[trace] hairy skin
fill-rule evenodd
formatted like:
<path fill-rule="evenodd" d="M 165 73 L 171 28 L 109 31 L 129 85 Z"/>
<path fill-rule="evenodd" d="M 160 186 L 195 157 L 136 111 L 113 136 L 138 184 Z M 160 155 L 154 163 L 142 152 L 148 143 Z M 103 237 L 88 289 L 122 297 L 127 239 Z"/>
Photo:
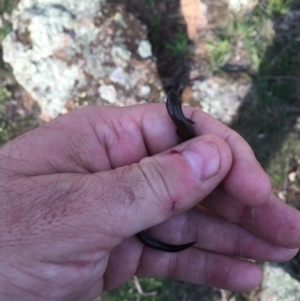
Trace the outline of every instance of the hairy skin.
<path fill-rule="evenodd" d="M 0 291 L 1 301 L 37 300 L 42 301 L 92 300 L 104 290 L 110 290 L 119 286 L 131 278 L 134 274 L 147 277 L 170 277 L 195 283 L 202 283 L 230 290 L 244 290 L 253 288 L 261 282 L 262 273 L 258 266 L 242 259 L 248 258 L 266 261 L 284 261 L 293 257 L 300 245 L 300 214 L 270 194 L 270 184 L 269 179 L 256 160 L 251 149 L 240 136 L 202 111 L 191 108 L 184 108 L 184 116 L 196 122 L 193 126 L 197 137 L 179 145 L 172 121 L 168 116 L 163 104 L 151 104 L 124 108 L 92 107 L 81 109 L 60 117 L 8 143 L 0 149 Z M 161 240 L 173 244 L 181 244 L 191 241 L 198 241 L 194 246 L 178 254 L 160 252 L 144 246 L 134 235 L 144 229 L 149 229 L 149 233 Z M 193 208 L 200 202 L 209 212 Z"/>

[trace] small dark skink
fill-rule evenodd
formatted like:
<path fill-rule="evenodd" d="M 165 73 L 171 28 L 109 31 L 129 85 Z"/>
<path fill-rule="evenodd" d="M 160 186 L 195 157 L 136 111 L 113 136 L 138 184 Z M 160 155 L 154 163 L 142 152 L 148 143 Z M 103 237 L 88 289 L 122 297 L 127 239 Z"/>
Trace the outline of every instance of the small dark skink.
<path fill-rule="evenodd" d="M 173 252 L 173 253 L 177 252 L 182 251 L 190 247 L 196 243 L 197 242 L 193 242 L 179 245 L 170 244 L 162 242 L 150 236 L 146 231 L 141 231 L 143 232 L 140 232 L 136 235 L 139 240 L 145 245 L 151 248 L 162 251 L 169 252 Z"/>
<path fill-rule="evenodd" d="M 181 105 L 182 105 L 180 100 L 177 94 L 174 90 L 170 90 L 170 91 L 167 98 L 166 105 L 168 113 L 172 120 L 175 124 L 177 128 L 176 127 L 176 132 L 180 139 L 180 143 L 196 137 L 195 132 L 191 124 L 194 124 L 194 122 L 184 116 Z"/>
<path fill-rule="evenodd" d="M 169 115 L 175 124 L 177 128 L 176 127 L 176 132 L 180 139 L 180 143 L 186 141 L 195 137 L 195 132 L 191 124 L 195 123 L 184 116 L 181 105 L 182 105 L 180 100 L 176 92 L 172 90 L 170 90 L 167 97 L 166 106 Z M 186 243 L 188 244 L 175 245 L 162 242 L 151 237 L 146 231 L 142 231 L 136 235 L 139 240 L 144 244 L 149 247 L 158 250 L 168 252 L 178 252 L 186 249 L 190 247 L 197 242 Z"/>

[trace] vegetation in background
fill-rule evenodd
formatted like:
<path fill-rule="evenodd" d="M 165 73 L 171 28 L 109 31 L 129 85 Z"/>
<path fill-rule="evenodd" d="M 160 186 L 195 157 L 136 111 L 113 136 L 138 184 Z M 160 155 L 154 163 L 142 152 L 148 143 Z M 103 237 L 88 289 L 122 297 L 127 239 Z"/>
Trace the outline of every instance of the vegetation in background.
<path fill-rule="evenodd" d="M 13 99 L 13 93 L 15 88 L 14 83 L 15 84 L 11 68 L 4 63 L 1 56 L 0 61 L 0 79 L 1 77 L 0 86 L 0 146 L 4 144 L 9 140 L 25 131 L 29 128 L 32 128 L 34 123 L 37 122 L 31 118 L 26 116 L 22 117 L 18 116 L 8 117 L 6 110 L 6 103 Z M 15 6 L 18 4 L 20 0 L 0 0 L 0 53 L 2 56 L 2 48 L 1 44 L 6 35 L 12 30 L 12 25 L 8 19 L 8 14 L 11 13 Z M 6 79 L 13 84 L 6 84 Z"/>
<path fill-rule="evenodd" d="M 3 38 L 11 31 L 12 27 L 11 28 L 11 23 L 4 18 L 4 14 L 6 13 L 10 13 L 17 4 L 20 1 L 18 0 L 0 0 L 0 15 L 2 18 L 2 24 L 0 27 L 0 42 L 2 42 Z"/>
<path fill-rule="evenodd" d="M 211 43 L 207 43 L 207 48 L 209 49 L 211 57 L 210 56 L 211 62 L 210 61 L 211 67 L 211 71 L 213 72 L 217 72 L 221 70 L 221 66 L 222 68 L 227 62 L 229 60 L 233 53 L 234 48 L 232 44 L 231 43 L 230 39 L 218 37 L 214 37 L 214 41 Z"/>
<path fill-rule="evenodd" d="M 7 98 L 11 97 L 11 92 L 9 91 L 5 88 L 0 88 L 0 145 L 6 142 L 9 138 L 9 126 L 4 117 L 5 102 Z"/>
<path fill-rule="evenodd" d="M 291 5 L 292 1 L 286 0 L 269 0 L 269 2 L 267 1 L 261 1 L 266 3 L 265 4 L 263 8 L 265 8 L 268 14 L 269 15 L 278 14 L 282 15 L 287 13 L 288 12 L 290 8 L 290 3 Z"/>
<path fill-rule="evenodd" d="M 154 0 L 143 0 L 143 4 L 148 5 L 152 8 L 155 8 L 155 4 Z"/>
<path fill-rule="evenodd" d="M 10 13 L 13 9 L 19 2 L 21 0 L 0 0 L 0 14 L 6 13 Z"/>
<path fill-rule="evenodd" d="M 182 31 L 175 33 L 171 42 L 167 43 L 166 42 L 166 47 L 170 52 L 171 55 L 175 58 L 181 58 L 185 57 L 188 53 L 188 45 L 189 41 L 186 33 Z"/>
<path fill-rule="evenodd" d="M 144 279 L 139 279 L 139 282 L 143 289 L 146 295 L 144 297 L 138 292 L 133 280 L 128 281 L 122 288 L 121 290 L 116 290 L 108 294 L 106 294 L 102 295 L 102 301 L 115 301 L 120 300 L 125 301 L 129 301 L 133 300 L 138 301 L 142 300 L 146 298 L 147 301 L 153 301 L 157 300 L 157 296 L 156 296 L 158 291 L 161 291 L 163 285 L 161 280 L 157 279 L 150 278 Z"/>
<path fill-rule="evenodd" d="M 259 39 L 257 44 L 264 50 L 264 56 L 257 55 L 259 65 L 253 77 L 253 87 L 251 92 L 246 98 L 238 113 L 238 117 L 232 125 L 233 129 L 242 134 L 252 147 L 260 163 L 266 168 L 272 163 L 272 158 L 276 155 L 275 151 L 279 149 L 296 122 L 299 115 L 299 84 L 300 78 L 299 42 L 300 34 L 299 17 L 295 15 L 290 19 L 280 15 L 277 10 L 274 14 L 273 21 L 274 36 L 269 46 L 263 45 L 263 38 Z M 258 15 L 262 18 L 271 18 L 259 7 Z M 286 11 L 281 5 L 280 11 Z M 278 10 L 279 5 L 277 0 L 277 8 Z M 261 53 L 257 50 L 257 54 Z"/>
<path fill-rule="evenodd" d="M 251 92 L 247 96 L 239 111 L 237 119 L 233 122 L 232 127 L 241 134 L 251 145 L 258 159 L 265 168 L 270 164 L 275 150 L 278 149 L 296 121 L 297 117 L 299 98 L 300 62 L 299 57 L 300 22 L 299 16 L 290 9 L 299 7 L 299 1 L 283 0 L 260 1 L 251 14 L 242 19 L 230 17 L 225 27 L 215 30 L 206 47 L 210 50 L 211 70 L 215 73 L 221 73 L 226 69 L 226 65 L 236 49 L 240 49 L 246 53 L 247 60 L 242 70 L 250 75 L 253 87 Z M 288 18 L 285 14 L 290 11 Z"/>
<path fill-rule="evenodd" d="M 207 46 L 210 51 L 211 57 L 211 62 L 212 70 L 220 72 L 231 56 L 232 56 L 234 49 L 239 48 L 243 49 L 251 60 L 249 64 L 252 70 L 257 72 L 261 63 L 264 59 L 267 48 L 272 45 L 274 36 L 273 19 L 275 12 L 274 4 L 269 3 L 269 4 L 266 8 L 265 5 L 261 4 L 256 7 L 251 14 L 240 20 L 233 16 L 230 16 L 225 26 L 215 30 L 210 42 L 207 43 Z M 280 11 L 285 11 L 289 7 L 286 5 Z"/>
<path fill-rule="evenodd" d="M 204 286 L 197 285 L 169 279 L 138 278 L 145 295 L 143 296 L 139 293 L 135 284 L 133 280 L 130 281 L 120 288 L 113 291 L 109 293 L 104 293 L 101 297 L 101 301 L 160 301 L 199 300 L 199 296 L 205 296 L 205 301 L 219 301 L 221 298 L 221 293 L 219 289 L 215 289 Z M 211 292 L 215 292 L 212 294 Z"/>

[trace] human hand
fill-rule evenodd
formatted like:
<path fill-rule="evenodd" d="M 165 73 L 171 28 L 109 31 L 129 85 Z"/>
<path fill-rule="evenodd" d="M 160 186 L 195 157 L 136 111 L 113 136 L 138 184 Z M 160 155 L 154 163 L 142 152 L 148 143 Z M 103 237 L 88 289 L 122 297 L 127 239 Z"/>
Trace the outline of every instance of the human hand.
<path fill-rule="evenodd" d="M 0 266 L 0 293 L 2 301 L 27 300 L 92 300 L 104 290 L 116 288 L 136 274 L 148 277 L 172 277 L 180 280 L 211 285 L 232 290 L 250 289 L 261 282 L 262 272 L 254 263 L 242 260 L 238 257 L 270 261 L 285 261 L 295 255 L 300 244 L 300 214 L 270 194 L 270 183 L 246 142 L 237 134 L 199 109 L 184 108 L 185 115 L 196 122 L 194 126 L 197 138 L 178 145 L 174 126 L 162 104 L 151 104 L 123 108 L 101 107 L 90 107 L 74 111 L 17 138 L 0 149 Z M 191 248 L 179 253 L 166 253 L 144 247 L 135 237 L 135 233 L 148 228 L 152 236 L 169 243 L 178 244 L 194 241 L 199 242 Z M 200 202 L 210 213 L 192 207 Z"/>

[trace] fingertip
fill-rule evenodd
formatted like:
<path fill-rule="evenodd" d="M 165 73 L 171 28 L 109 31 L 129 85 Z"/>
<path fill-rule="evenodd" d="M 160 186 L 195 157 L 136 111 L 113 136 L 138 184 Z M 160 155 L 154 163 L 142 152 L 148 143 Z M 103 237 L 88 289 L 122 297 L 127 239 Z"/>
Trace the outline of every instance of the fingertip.
<path fill-rule="evenodd" d="M 233 163 L 233 167 L 230 172 L 223 184 L 223 186 L 227 193 L 247 206 L 258 206 L 266 202 L 270 196 L 271 192 L 271 185 L 269 177 L 265 171 L 261 167 L 258 162 L 248 160 L 245 158 L 244 162 L 239 161 Z"/>
<path fill-rule="evenodd" d="M 274 256 L 273 262 L 284 262 L 288 261 L 292 259 L 296 256 L 299 251 L 299 248 L 295 249 L 293 249 L 281 248 L 280 253 L 279 251 L 277 257 Z"/>
<path fill-rule="evenodd" d="M 262 270 L 258 265 L 248 262 L 244 262 L 244 264 L 237 265 L 233 267 L 232 273 L 233 277 L 228 278 L 228 282 L 227 285 L 230 290 L 239 291 L 244 291 L 251 290 L 259 286 L 263 279 L 263 274 Z"/>

